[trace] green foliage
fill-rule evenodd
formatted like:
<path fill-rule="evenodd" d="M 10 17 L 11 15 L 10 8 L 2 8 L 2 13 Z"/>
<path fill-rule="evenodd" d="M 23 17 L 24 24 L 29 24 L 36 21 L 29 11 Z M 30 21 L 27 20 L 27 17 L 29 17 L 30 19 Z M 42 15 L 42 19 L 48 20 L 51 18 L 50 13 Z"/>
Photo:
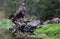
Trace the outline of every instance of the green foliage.
<path fill-rule="evenodd" d="M 56 37 L 58 39 L 59 36 L 57 37 L 56 35 L 60 35 L 60 24 L 50 24 L 46 25 L 46 26 L 35 30 L 35 32 L 34 32 L 37 37 L 42 37 L 49 38 L 53 37 L 52 38 Z"/>
<path fill-rule="evenodd" d="M 9 19 L 10 18 L 11 18 L 18 8 L 21 4 L 22 1 L 20 0 L 2 0 L 3 5 L 2 3 L 2 5 L 4 6 L 0 7 L 1 8 L 3 9 L 0 9 L 0 11 L 5 11 L 5 14 L 7 14 Z"/>
<path fill-rule="evenodd" d="M 27 14 L 28 12 L 30 16 L 31 13 L 31 15 L 35 15 L 42 18 L 40 19 L 42 20 L 51 19 L 55 17 L 59 17 L 60 13 L 60 0 L 25 0 L 27 10 Z M 6 14 L 11 18 L 16 11 L 22 3 L 23 0 L 1 0 L 1 3 L 3 3 L 3 7 L 2 7 Z M 1 11 L 1 10 L 0 9 L 0 11 Z"/>
<path fill-rule="evenodd" d="M 7 29 L 12 28 L 14 24 L 8 19 L 4 19 L 3 21 L 0 21 L 0 30 L 2 28 L 3 29 Z"/>
<path fill-rule="evenodd" d="M 3 19 L 5 20 L 0 21 L 0 39 L 14 39 L 12 36 L 12 35 L 9 30 L 9 28 L 13 27 L 14 24 L 8 19 Z"/>

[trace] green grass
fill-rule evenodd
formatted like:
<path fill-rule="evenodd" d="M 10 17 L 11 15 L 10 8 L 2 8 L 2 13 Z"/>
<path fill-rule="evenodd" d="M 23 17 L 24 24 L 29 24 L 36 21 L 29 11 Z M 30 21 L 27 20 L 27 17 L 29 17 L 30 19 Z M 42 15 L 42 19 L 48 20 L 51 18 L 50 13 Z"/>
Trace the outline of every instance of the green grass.
<path fill-rule="evenodd" d="M 5 20 L 0 21 L 0 39 L 15 39 L 10 35 L 13 35 L 9 32 L 9 28 L 13 27 L 14 24 L 8 19 L 3 19 Z"/>
<path fill-rule="evenodd" d="M 3 19 L 5 20 L 0 21 L 0 29 L 3 28 L 9 29 L 9 28 L 13 27 L 14 24 L 8 19 Z"/>
<path fill-rule="evenodd" d="M 60 39 L 60 24 L 50 24 L 46 25 L 46 26 L 35 30 L 35 32 L 34 32 L 37 37 L 40 37 L 44 39 Z"/>

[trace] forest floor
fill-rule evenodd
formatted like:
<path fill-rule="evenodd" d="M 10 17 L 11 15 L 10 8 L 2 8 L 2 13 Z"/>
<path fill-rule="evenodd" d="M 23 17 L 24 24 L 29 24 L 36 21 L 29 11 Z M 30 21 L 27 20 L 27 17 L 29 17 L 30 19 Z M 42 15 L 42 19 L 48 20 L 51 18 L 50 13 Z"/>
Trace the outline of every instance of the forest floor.
<path fill-rule="evenodd" d="M 9 28 L 13 27 L 14 25 L 9 19 L 5 19 L 1 21 L 0 22 L 0 39 L 18 39 L 13 37 L 12 36 L 12 35 L 10 31 L 9 32 Z M 43 34 L 42 36 L 41 33 L 39 38 L 48 39 L 60 39 L 60 35 L 58 36 L 47 36 Z M 31 39 L 33 38 L 28 37 Z M 32 35 L 32 37 L 33 37 L 33 36 Z M 38 36 L 37 35 L 37 37 L 38 37 Z M 35 38 L 34 37 L 34 39 L 35 39 Z"/>

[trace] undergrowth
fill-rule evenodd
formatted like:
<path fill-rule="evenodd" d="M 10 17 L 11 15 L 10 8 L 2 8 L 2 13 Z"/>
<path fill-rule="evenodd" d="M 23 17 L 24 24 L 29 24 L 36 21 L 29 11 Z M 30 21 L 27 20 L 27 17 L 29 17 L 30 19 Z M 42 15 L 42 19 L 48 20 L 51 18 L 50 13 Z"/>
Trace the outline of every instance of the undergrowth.
<path fill-rule="evenodd" d="M 34 32 L 37 37 L 45 39 L 60 39 L 60 24 L 50 24 L 46 25 L 43 27 L 35 30 L 35 32 Z"/>

